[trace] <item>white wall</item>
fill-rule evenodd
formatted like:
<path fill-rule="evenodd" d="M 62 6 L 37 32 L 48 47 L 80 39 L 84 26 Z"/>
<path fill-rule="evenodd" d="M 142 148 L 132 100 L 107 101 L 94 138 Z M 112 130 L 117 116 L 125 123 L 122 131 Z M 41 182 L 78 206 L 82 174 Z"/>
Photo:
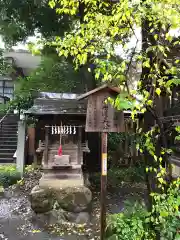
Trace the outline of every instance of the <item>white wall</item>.
<path fill-rule="evenodd" d="M 12 57 L 14 60 L 17 67 L 21 67 L 23 70 L 25 75 L 29 75 L 30 72 L 36 68 L 37 68 L 41 61 L 41 56 L 33 56 L 31 53 L 23 51 L 18 50 L 16 51 L 5 52 L 4 55 L 6 57 Z"/>

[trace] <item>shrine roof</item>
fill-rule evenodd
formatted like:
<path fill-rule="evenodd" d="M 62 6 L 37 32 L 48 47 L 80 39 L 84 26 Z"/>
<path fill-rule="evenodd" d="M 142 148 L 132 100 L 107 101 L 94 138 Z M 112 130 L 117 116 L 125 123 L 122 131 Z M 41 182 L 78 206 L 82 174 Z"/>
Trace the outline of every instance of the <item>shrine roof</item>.
<path fill-rule="evenodd" d="M 39 92 L 39 97 L 34 100 L 34 104 L 31 108 L 26 111 L 26 114 L 45 115 L 67 114 L 70 115 L 85 115 L 86 113 L 86 101 L 83 100 L 79 101 L 77 100 L 78 94 L 64 93 L 55 93 L 41 92 L 40 94 Z"/>
<path fill-rule="evenodd" d="M 86 93 L 76 97 L 78 98 L 76 99 L 80 100 L 85 98 L 95 93 L 103 90 L 107 88 L 108 89 L 118 94 L 122 91 L 117 87 L 110 86 L 107 84 L 105 84 L 92 90 Z"/>

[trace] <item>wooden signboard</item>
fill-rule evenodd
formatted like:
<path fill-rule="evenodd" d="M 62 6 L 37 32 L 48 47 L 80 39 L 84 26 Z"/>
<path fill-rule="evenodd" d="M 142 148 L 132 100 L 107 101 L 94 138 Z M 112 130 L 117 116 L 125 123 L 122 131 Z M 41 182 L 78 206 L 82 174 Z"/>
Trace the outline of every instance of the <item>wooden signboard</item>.
<path fill-rule="evenodd" d="M 124 116 L 123 112 L 117 111 L 116 111 L 110 103 L 108 103 L 104 102 L 106 101 L 108 97 L 112 97 L 111 93 L 105 89 L 102 90 L 97 92 L 89 96 L 88 97 L 87 115 L 86 118 L 86 132 L 123 132 L 125 131 L 124 124 Z"/>
<path fill-rule="evenodd" d="M 124 116 L 123 112 L 117 112 L 110 103 L 106 103 L 107 98 L 110 97 L 114 98 L 120 93 L 119 89 L 115 87 L 111 87 L 104 85 L 89 92 L 79 97 L 79 99 L 88 98 L 87 112 L 86 119 L 86 132 L 101 132 L 101 149 L 102 155 L 101 160 L 102 158 L 101 167 L 101 215 L 100 219 L 101 223 L 101 232 L 100 239 L 103 240 L 105 239 L 106 219 L 106 198 L 107 176 L 107 138 L 108 132 L 125 132 Z"/>

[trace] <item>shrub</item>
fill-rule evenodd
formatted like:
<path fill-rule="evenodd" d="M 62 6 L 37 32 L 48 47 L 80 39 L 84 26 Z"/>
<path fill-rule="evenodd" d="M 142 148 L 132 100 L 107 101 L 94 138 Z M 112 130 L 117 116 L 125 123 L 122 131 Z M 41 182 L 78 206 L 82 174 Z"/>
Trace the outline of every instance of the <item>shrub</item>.
<path fill-rule="evenodd" d="M 15 165 L 0 165 L 0 185 L 4 187 L 7 187 L 11 185 L 16 183 L 21 178 L 19 173 L 17 172 L 16 167 Z"/>
<path fill-rule="evenodd" d="M 109 188 L 120 187 L 118 186 L 122 184 L 122 182 L 143 182 L 145 178 L 144 170 L 145 169 L 141 166 L 137 167 L 121 168 L 113 168 L 108 170 L 108 181 L 107 183 Z M 100 173 L 95 173 L 90 176 L 90 180 L 91 184 L 95 187 L 99 187 L 100 185 Z"/>
<path fill-rule="evenodd" d="M 126 202 L 125 206 L 125 210 L 121 213 L 112 215 L 108 218 L 108 224 L 106 234 L 108 240 L 155 240 L 158 233 L 161 240 L 176 240 L 180 239 L 180 179 L 172 183 L 166 193 L 161 194 L 157 193 L 152 194 L 153 202 L 153 207 L 151 212 L 148 212 L 145 206 L 137 202 L 136 203 Z"/>
<path fill-rule="evenodd" d="M 108 225 L 106 235 L 108 240 L 136 240 L 153 239 L 154 232 L 150 230 L 145 222 L 148 213 L 145 207 L 141 204 L 137 202 L 136 203 L 132 203 L 126 200 L 125 205 L 125 210 L 123 213 L 115 214 L 109 217 Z"/>

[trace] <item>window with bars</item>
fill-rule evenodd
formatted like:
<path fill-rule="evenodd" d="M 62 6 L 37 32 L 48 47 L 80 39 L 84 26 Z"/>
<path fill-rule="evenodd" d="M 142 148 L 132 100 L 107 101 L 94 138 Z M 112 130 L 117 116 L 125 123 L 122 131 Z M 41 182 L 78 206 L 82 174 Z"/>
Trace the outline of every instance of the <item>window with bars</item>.
<path fill-rule="evenodd" d="M 14 90 L 14 82 L 11 80 L 3 79 L 5 80 L 0 80 L 0 94 L 1 96 L 5 96 L 11 99 L 13 98 Z"/>

